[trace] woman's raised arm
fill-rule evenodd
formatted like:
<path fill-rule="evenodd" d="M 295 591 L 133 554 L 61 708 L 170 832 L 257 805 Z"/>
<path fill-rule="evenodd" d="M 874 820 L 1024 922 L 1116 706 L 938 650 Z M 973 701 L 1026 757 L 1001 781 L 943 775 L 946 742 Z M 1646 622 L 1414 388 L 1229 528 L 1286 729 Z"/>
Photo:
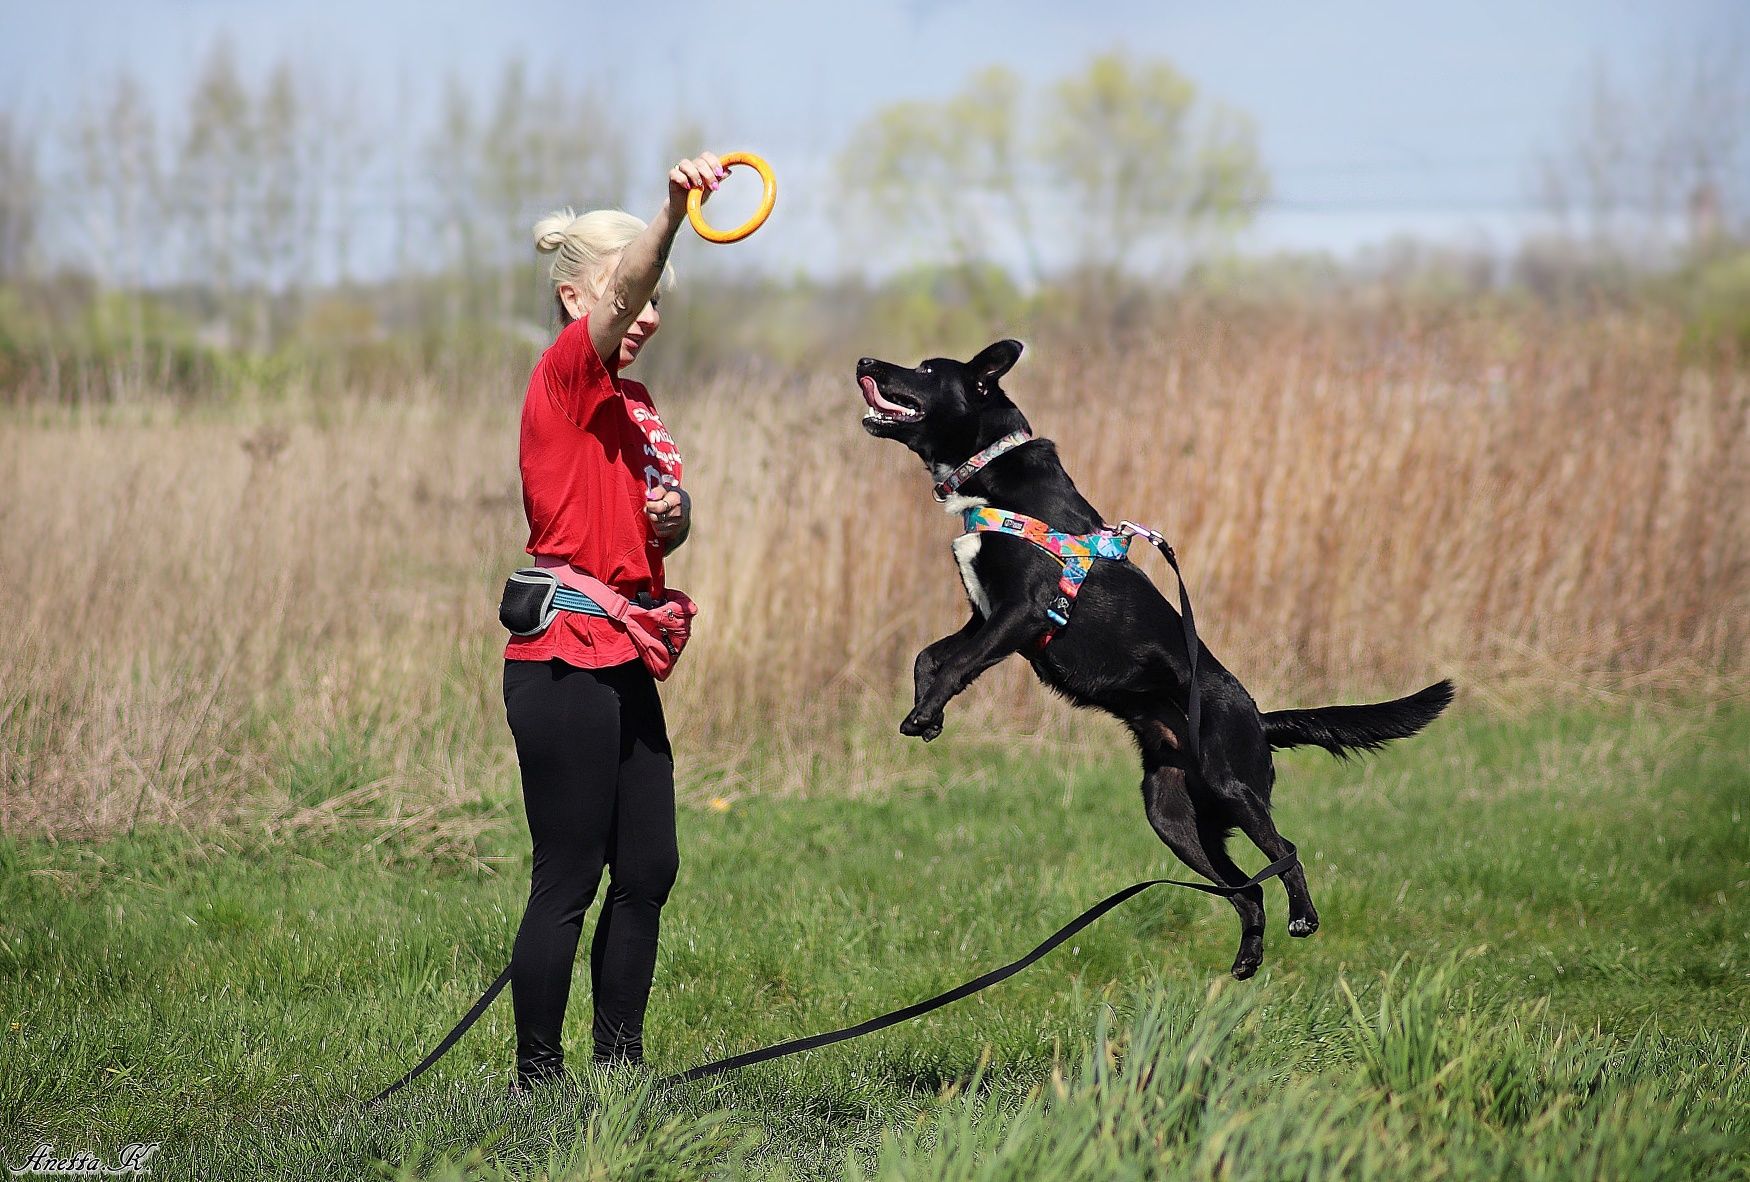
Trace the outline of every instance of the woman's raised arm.
<path fill-rule="evenodd" d="M 589 334 L 598 356 L 607 359 L 617 355 L 622 339 L 654 293 L 679 228 L 686 219 L 688 193 L 696 187 L 715 191 L 726 172 L 716 155 L 706 152 L 695 158 L 679 162 L 668 174 L 668 198 L 663 208 L 640 235 L 627 245 L 604 292 L 589 311 Z"/>

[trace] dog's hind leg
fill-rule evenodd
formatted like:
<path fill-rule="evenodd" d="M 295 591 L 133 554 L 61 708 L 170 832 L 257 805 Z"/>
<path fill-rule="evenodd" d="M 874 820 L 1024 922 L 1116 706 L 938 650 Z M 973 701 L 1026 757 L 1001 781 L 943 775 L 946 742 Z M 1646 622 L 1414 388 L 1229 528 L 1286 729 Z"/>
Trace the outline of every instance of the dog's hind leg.
<path fill-rule="evenodd" d="M 1222 816 L 1230 828 L 1239 828 L 1273 863 L 1295 852 L 1295 846 L 1278 831 L 1268 807 L 1276 773 L 1260 719 L 1249 698 L 1237 702 L 1216 697 L 1204 718 L 1202 758 L 1193 788 L 1201 799 L 1205 793 L 1218 799 Z M 1289 901 L 1289 934 L 1296 937 L 1310 936 L 1320 925 L 1302 865 L 1297 860 L 1280 876 Z"/>
<path fill-rule="evenodd" d="M 1239 778 L 1215 768 L 1209 770 L 1207 790 L 1219 799 L 1234 824 L 1273 862 L 1297 851 L 1296 847 L 1278 831 L 1263 795 Z M 1290 916 L 1288 928 L 1290 936 L 1303 937 L 1312 935 L 1319 927 L 1319 917 L 1311 899 L 1303 865 L 1297 860 L 1281 877 L 1289 902 Z"/>
<path fill-rule="evenodd" d="M 1231 886 L 1244 882 L 1247 876 L 1227 858 L 1218 830 L 1212 848 L 1220 853 L 1219 859 L 1211 856 L 1212 845 L 1204 839 L 1209 823 L 1200 819 L 1190 796 L 1185 771 L 1169 764 L 1146 767 L 1142 787 L 1145 812 L 1156 833 L 1184 864 L 1215 883 Z M 1256 885 L 1229 897 L 1241 921 L 1241 942 L 1230 972 L 1236 979 L 1247 979 L 1255 973 L 1262 962 L 1265 913 L 1262 887 Z"/>

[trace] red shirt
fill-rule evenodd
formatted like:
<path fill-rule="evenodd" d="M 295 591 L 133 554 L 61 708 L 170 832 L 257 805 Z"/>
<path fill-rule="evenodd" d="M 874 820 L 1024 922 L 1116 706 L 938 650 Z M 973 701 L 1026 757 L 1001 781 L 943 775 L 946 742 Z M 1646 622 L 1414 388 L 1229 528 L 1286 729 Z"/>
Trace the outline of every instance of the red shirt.
<path fill-rule="evenodd" d="M 656 412 L 645 386 L 617 376 L 617 351 L 606 366 L 592 345 L 586 316 L 566 326 L 539 359 L 528 383 L 521 419 L 519 455 L 525 512 L 530 528 L 527 553 L 559 557 L 631 598 L 643 590 L 660 597 L 665 588 L 662 547 L 643 508 L 648 487 L 680 487 L 681 457 Z M 564 610 L 543 633 L 509 639 L 504 655 L 509 660 L 546 660 L 556 657 L 576 667 L 601 668 L 639 659 L 637 651 L 617 622 Z"/>

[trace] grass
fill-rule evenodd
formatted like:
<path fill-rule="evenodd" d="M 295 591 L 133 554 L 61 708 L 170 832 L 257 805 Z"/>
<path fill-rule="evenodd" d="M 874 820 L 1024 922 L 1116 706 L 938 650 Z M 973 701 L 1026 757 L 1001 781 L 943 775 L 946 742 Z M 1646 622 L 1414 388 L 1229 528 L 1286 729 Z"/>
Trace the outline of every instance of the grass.
<path fill-rule="evenodd" d="M 1238 927 L 1224 903 L 1157 887 L 1010 982 L 915 1022 L 854 1042 L 679 1089 L 589 1074 L 521 1109 L 503 1099 L 513 1025 L 506 997 L 435 1070 L 377 1112 L 355 1106 L 424 1053 L 503 965 L 526 888 L 527 838 L 509 776 L 486 782 L 467 851 L 436 851 L 336 807 L 328 826 L 153 827 L 90 845 L 11 837 L 0 843 L 0 1154 L 17 1164 L 39 1140 L 111 1156 L 128 1141 L 163 1142 L 156 1176 L 176 1178 L 1129 1178 L 1750 1178 L 1750 833 L 1750 713 L 1740 706 L 1556 708 L 1511 720 L 1469 713 L 1358 767 L 1304 752 L 1283 755 L 1277 815 L 1306 858 L 1325 926 L 1311 941 L 1289 941 L 1276 888 L 1264 973 L 1243 986 L 1224 979 Z M 904 774 L 865 799 L 733 792 L 682 812 L 682 875 L 666 915 L 646 1044 L 661 1071 L 852 1021 L 937 991 L 1018 954 L 1108 890 L 1179 868 L 1145 826 L 1129 755 L 977 738 L 951 718 L 949 735 L 926 750 L 870 735 Z M 357 794 L 375 773 L 351 735 L 291 751 L 282 770 L 305 797 Z M 573 993 L 567 1046 L 587 1045 L 587 973 Z"/>

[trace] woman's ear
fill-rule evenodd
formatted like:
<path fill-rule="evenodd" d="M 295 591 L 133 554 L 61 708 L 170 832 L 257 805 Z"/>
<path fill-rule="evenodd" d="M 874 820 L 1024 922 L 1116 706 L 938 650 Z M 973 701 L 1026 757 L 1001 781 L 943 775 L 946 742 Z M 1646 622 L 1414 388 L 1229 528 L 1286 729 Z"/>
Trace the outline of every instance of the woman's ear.
<path fill-rule="evenodd" d="M 583 302 L 581 292 L 573 285 L 569 283 L 562 283 L 556 286 L 556 291 L 562 304 L 571 320 L 575 321 L 582 318 L 587 309 Z"/>
<path fill-rule="evenodd" d="M 1005 339 L 994 343 L 982 350 L 968 365 L 981 392 L 987 395 L 994 390 L 999 379 L 1008 372 L 1020 357 L 1023 347 L 1020 342 L 1012 339 Z"/>

